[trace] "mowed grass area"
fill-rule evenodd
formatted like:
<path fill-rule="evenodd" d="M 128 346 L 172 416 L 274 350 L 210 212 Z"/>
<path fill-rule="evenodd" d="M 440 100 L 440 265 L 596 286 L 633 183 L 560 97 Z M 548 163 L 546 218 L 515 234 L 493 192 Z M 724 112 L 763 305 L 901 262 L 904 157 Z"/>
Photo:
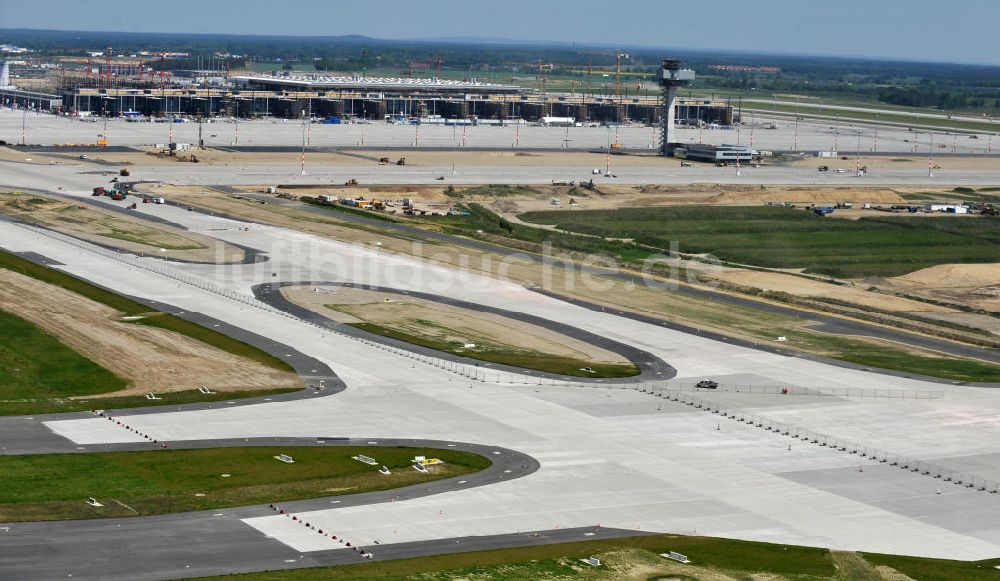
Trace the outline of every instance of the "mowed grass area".
<path fill-rule="evenodd" d="M 11 253 L 0 250 L 0 268 L 4 268 L 65 289 L 112 308 L 127 316 L 148 315 L 131 322 L 165 329 L 179 333 L 220 349 L 229 353 L 253 360 L 272 368 L 284 371 L 294 372 L 290 365 L 280 359 L 253 346 L 230 337 L 221 333 L 167 313 L 161 313 L 133 300 L 104 289 L 60 271 L 35 263 Z"/>
<path fill-rule="evenodd" d="M 376 334 L 436 350 L 474 359 L 551 373 L 579 377 L 612 378 L 631 377 L 639 374 L 639 370 L 633 364 L 615 364 L 595 362 L 515 349 L 464 349 L 462 343 L 439 340 L 432 337 L 414 334 L 374 323 L 353 323 L 351 326 Z M 593 371 L 583 371 L 588 367 Z"/>
<path fill-rule="evenodd" d="M 0 393 L 0 411 L 4 408 L 4 402 L 12 400 L 63 398 L 69 396 L 98 394 L 125 389 L 128 382 L 88 359 L 43 331 L 32 323 L 14 315 L 0 310 Z"/>
<path fill-rule="evenodd" d="M 451 450 L 399 447 L 286 447 L 211 448 L 207 449 L 0 456 L 0 522 L 74 519 L 147 515 L 258 504 L 389 489 L 479 471 L 490 466 L 491 460 L 475 454 Z M 410 467 L 410 460 L 416 455 L 439 458 L 445 462 L 422 473 Z M 375 458 L 380 465 L 373 466 L 351 459 L 359 453 Z M 295 463 L 286 463 L 273 458 L 281 453 L 292 456 Z M 92 507 L 86 502 L 89 497 L 95 497 L 104 507 Z M 377 473 L 381 464 L 389 467 L 393 474 L 384 475 Z"/>
<path fill-rule="evenodd" d="M 553 224 L 563 230 L 604 237 L 633 239 L 637 244 L 668 250 L 672 241 L 677 241 L 681 253 L 709 253 L 725 261 L 774 268 L 801 268 L 808 272 L 848 278 L 901 275 L 926 267 L 948 263 L 995 263 L 1000 255 L 1000 220 L 989 217 L 937 217 L 873 216 L 850 221 L 824 217 L 799 209 L 772 207 L 699 207 L 662 207 L 601 210 L 528 212 L 519 219 L 538 224 Z"/>
<path fill-rule="evenodd" d="M 195 403 L 207 403 L 259 397 L 264 397 L 300 391 L 300 388 L 275 388 L 258 390 L 243 390 L 236 392 L 216 392 L 205 394 L 195 390 L 187 390 L 165 393 L 157 393 L 157 400 L 149 400 L 143 395 L 116 397 L 102 397 L 98 394 L 91 396 L 71 399 L 64 397 L 35 397 L 6 400 L 0 397 L 0 416 L 28 415 L 88 411 L 96 409 L 121 409 L 152 406 L 170 406 Z"/>
<path fill-rule="evenodd" d="M 619 539 L 601 540 L 434 556 L 392 561 L 378 561 L 378 548 L 374 548 L 375 561 L 355 565 L 231 575 L 205 579 L 234 579 L 250 581 L 349 580 L 491 581 L 560 580 L 601 581 L 611 579 L 633 579 L 694 581 L 724 579 L 747 579 L 835 581 L 890 580 L 902 577 L 883 576 L 874 570 L 874 565 L 885 565 L 921 581 L 983 581 L 997 578 L 996 561 L 965 562 L 854 553 L 833 553 L 825 549 L 714 538 L 667 535 L 651 535 Z M 693 563 L 685 565 L 657 556 L 669 550 L 687 555 Z M 603 562 L 599 568 L 585 565 L 578 559 L 597 556 Z"/>

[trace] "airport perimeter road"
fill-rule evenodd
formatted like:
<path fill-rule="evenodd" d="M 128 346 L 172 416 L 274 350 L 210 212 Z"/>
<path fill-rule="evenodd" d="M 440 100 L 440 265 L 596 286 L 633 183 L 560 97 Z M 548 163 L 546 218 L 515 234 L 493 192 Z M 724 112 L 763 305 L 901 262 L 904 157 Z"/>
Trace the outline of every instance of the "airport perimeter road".
<path fill-rule="evenodd" d="M 321 534 L 299 522 L 294 523 L 324 542 L 329 548 L 304 556 L 245 525 L 241 520 L 275 515 L 275 509 L 264 505 L 134 518 L 0 524 L 0 579 L 50 579 L 71 577 L 77 579 L 160 579 L 364 562 L 359 553 L 331 537 L 338 533 L 334 527 Z M 279 503 L 288 514 L 321 509 L 355 507 L 379 503 L 401 502 L 414 498 L 491 485 L 503 479 L 511 480 L 527 476 L 539 468 L 538 462 L 525 454 L 497 447 L 457 442 L 391 439 L 374 442 L 366 439 L 320 438 L 263 438 L 170 442 L 173 449 L 250 446 L 372 446 L 375 456 L 379 447 L 447 448 L 475 453 L 490 458 L 493 465 L 479 472 L 392 490 Z M 477 550 L 584 539 L 580 531 L 566 535 L 556 532 L 537 538 L 523 534 L 481 539 L 453 539 L 450 543 L 393 545 L 390 537 L 383 544 L 367 543 L 363 550 L 378 553 L 380 560 L 445 552 Z M 90 452 L 150 449 L 145 443 L 86 446 L 84 452 L 69 446 L 63 451 L 83 453 Z M 603 531 L 601 537 L 628 535 L 629 531 Z M 52 452 L 47 447 L 36 451 Z"/>

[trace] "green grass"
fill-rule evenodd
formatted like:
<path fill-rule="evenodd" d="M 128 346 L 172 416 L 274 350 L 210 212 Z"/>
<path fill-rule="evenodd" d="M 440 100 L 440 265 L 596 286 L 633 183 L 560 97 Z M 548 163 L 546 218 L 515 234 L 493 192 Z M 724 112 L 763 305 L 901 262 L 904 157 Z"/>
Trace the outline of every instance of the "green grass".
<path fill-rule="evenodd" d="M 455 197 L 483 197 L 490 198 L 516 196 L 542 196 L 543 194 L 537 190 L 529 186 L 500 184 L 489 184 L 465 188 L 458 191 L 450 190 L 450 196 Z"/>
<path fill-rule="evenodd" d="M 972 562 L 966 562 L 893 555 L 863 553 L 863 557 L 872 564 L 889 566 L 898 571 L 920 581 L 994 581 L 1000 577 L 1000 571 L 995 567 L 1000 566 L 1000 559 Z"/>
<path fill-rule="evenodd" d="M 585 237 L 513 223 L 496 214 L 478 203 L 472 203 L 459 206 L 469 212 L 469 216 L 448 216 L 438 217 L 431 220 L 417 220 L 417 222 L 442 226 L 445 232 L 466 236 L 482 238 L 483 234 L 523 241 L 534 246 L 536 251 L 540 251 L 543 244 L 549 244 L 567 251 L 607 255 L 620 262 L 636 262 L 648 257 L 650 253 L 625 242 L 606 240 L 596 237 Z"/>
<path fill-rule="evenodd" d="M 864 366 L 965 382 L 1000 382 L 1000 366 L 976 360 L 911 354 L 901 350 L 844 337 L 830 335 L 817 338 L 822 348 L 833 350 L 835 358 Z M 792 332 L 789 340 L 793 341 L 800 333 Z"/>
<path fill-rule="evenodd" d="M 520 216 L 521 220 L 541 224 L 554 224 L 563 230 L 605 237 L 634 239 L 638 244 L 665 249 L 676 239 L 682 253 L 709 253 L 725 261 L 774 268 L 801 268 L 808 272 L 840 277 L 896 276 L 934 265 L 948 263 L 992 263 L 1000 256 L 1000 220 L 984 217 L 943 217 L 931 219 L 894 216 L 873 216 L 854 221 L 823 217 L 801 210 L 771 207 L 664 207 L 564 212 L 530 212 Z"/>
<path fill-rule="evenodd" d="M 73 454 L 47 454 L 0 457 L 0 521 L 48 520 L 147 515 L 248 505 L 389 489 L 482 470 L 492 463 L 480 455 L 452 450 L 414 448 L 328 447 L 302 447 L 286 446 Z M 440 458 L 447 463 L 426 474 L 411 469 L 409 460 L 415 455 Z M 350 459 L 359 453 L 371 456 L 394 472 L 388 476 L 378 474 L 378 468 Z M 289 465 L 273 457 L 282 453 L 290 455 L 296 460 Z M 105 506 L 97 509 L 86 504 L 87 497 L 94 497 Z"/>
<path fill-rule="evenodd" d="M 393 328 L 371 323 L 354 323 L 352 326 L 369 332 L 444 352 L 479 360 L 564 375 L 580 377 L 611 378 L 630 377 L 638 374 L 639 370 L 632 364 L 605 364 L 570 358 L 519 350 L 497 350 L 485 349 L 472 351 L 462 349 L 461 343 L 444 341 L 425 336 L 410 334 Z M 582 371 L 583 367 L 590 367 L 594 373 Z"/>
<path fill-rule="evenodd" d="M 219 332 L 209 329 L 167 313 L 160 313 L 147 306 L 125 297 L 99 287 L 60 271 L 40 265 L 10 253 L 0 250 L 0 268 L 4 268 L 62 288 L 112 308 L 127 316 L 154 314 L 133 322 L 173 331 L 200 341 L 232 354 L 247 358 L 274 369 L 290 372 L 294 372 L 293 368 L 284 361 L 255 347 L 232 338 Z"/>
<path fill-rule="evenodd" d="M 0 310 L 0 371 L 0 414 L 4 411 L 6 401 L 13 400 L 61 398 L 74 395 L 92 395 L 125 389 L 128 381 L 117 376 L 65 345 L 30 322 Z"/>
<path fill-rule="evenodd" d="M 231 575 L 204 579 L 230 579 L 251 581 L 292 581 L 322 579 L 327 581 L 376 579 L 388 581 L 416 580 L 425 581 L 453 581 L 474 579 L 484 581 L 560 580 L 569 579 L 593 581 L 617 578 L 639 579 L 629 574 L 629 564 L 641 566 L 651 580 L 665 578 L 695 581 L 705 578 L 800 580 L 856 581 L 872 578 L 852 576 L 857 572 L 836 568 L 832 553 L 825 549 L 715 538 L 666 535 L 651 535 L 621 539 L 599 540 L 432 556 L 390 561 L 379 561 L 377 548 L 375 561 L 360 564 Z M 866 561 L 870 565 L 886 565 L 920 581 L 977 581 L 997 578 L 998 571 L 992 567 L 1000 561 L 962 562 L 864 553 L 850 555 Z M 662 559 L 658 554 L 670 550 L 680 552 L 692 559 L 692 565 L 683 565 Z M 598 568 L 583 566 L 577 559 L 598 555 L 604 564 Z"/>
<path fill-rule="evenodd" d="M 156 248 L 162 248 L 168 250 L 175 250 L 179 251 L 186 250 L 196 250 L 208 248 L 201 244 L 195 243 L 184 245 L 172 245 L 161 242 L 152 242 L 141 236 L 126 230 L 112 229 L 109 231 L 97 233 L 100 236 L 125 241 Z"/>
<path fill-rule="evenodd" d="M 169 406 L 196 403 L 227 401 L 246 398 L 261 397 L 300 391 L 300 388 L 276 388 L 259 390 L 245 390 L 237 392 L 215 392 L 211 394 L 204 394 L 196 390 L 188 390 L 157 394 L 158 400 L 149 400 L 143 395 L 116 397 L 104 397 L 96 396 L 70 399 L 63 397 L 42 398 L 37 396 L 23 399 L 0 399 L 0 416 L 28 415 L 88 411 L 95 409 L 118 409 L 153 406 Z"/>

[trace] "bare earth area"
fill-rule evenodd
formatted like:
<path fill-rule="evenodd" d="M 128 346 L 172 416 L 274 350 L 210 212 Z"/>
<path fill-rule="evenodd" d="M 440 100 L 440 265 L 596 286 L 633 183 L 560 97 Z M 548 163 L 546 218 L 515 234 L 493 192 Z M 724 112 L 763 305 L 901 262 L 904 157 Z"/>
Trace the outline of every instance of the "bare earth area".
<path fill-rule="evenodd" d="M 240 248 L 197 233 L 112 212 L 84 203 L 72 203 L 56 198 L 35 194 L 13 193 L 0 193 L 0 212 L 4 213 L 41 226 L 90 241 L 131 251 L 190 261 L 224 263 L 242 261 L 245 253 Z"/>
<path fill-rule="evenodd" d="M 992 264 L 953 264 L 939 265 L 920 270 L 884 281 L 888 288 L 900 292 L 904 292 L 933 299 L 964 304 L 993 312 L 1000 312 L 1000 263 Z"/>
<path fill-rule="evenodd" d="M 769 272 L 733 269 L 726 269 L 720 272 L 711 274 L 711 278 L 730 283 L 770 291 L 779 291 L 800 296 L 828 298 L 887 311 L 900 312 L 916 312 L 957 313 L 957 310 L 903 298 L 869 292 L 856 287 L 835 285 L 791 275 Z"/>
<path fill-rule="evenodd" d="M 205 386 L 214 391 L 235 391 L 298 387 L 303 384 L 297 375 L 272 369 L 250 360 L 239 357 L 174 332 L 124 321 L 120 312 L 66 290 L 5 269 L 0 269 L 0 309 L 26 319 L 101 366 L 130 381 L 131 386 L 126 390 L 101 395 L 111 397 L 142 394 L 150 391 L 163 392 L 190 390 Z"/>
<path fill-rule="evenodd" d="M 604 363 L 630 363 L 624 357 L 546 328 L 518 321 L 494 314 L 480 312 L 412 297 L 348 287 L 299 286 L 282 288 L 282 293 L 288 300 L 344 323 L 372 323 L 392 328 L 409 334 L 446 342 L 457 342 L 476 345 L 466 349 L 470 352 L 484 349 L 503 350 L 518 350 Z"/>

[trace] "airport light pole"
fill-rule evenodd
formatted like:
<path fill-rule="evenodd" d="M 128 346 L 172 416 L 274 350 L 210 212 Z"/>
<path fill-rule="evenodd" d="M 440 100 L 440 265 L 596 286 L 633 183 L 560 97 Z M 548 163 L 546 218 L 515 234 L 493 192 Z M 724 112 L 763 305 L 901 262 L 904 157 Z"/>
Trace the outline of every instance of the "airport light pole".
<path fill-rule="evenodd" d="M 932 131 L 930 134 L 930 138 L 928 154 L 928 177 L 931 178 L 933 177 L 933 156 L 934 138 L 934 134 Z"/>
<path fill-rule="evenodd" d="M 304 114 L 305 112 L 303 111 L 301 116 L 303 117 L 302 142 L 301 154 L 300 161 L 300 175 L 306 175 L 305 164 L 305 158 L 306 136 L 306 127 Z"/>
<path fill-rule="evenodd" d="M 861 176 L 860 155 L 861 137 L 862 131 L 859 126 L 857 129 L 857 139 L 856 162 L 856 175 L 860 177 Z"/>
<path fill-rule="evenodd" d="M 880 115 L 876 112 L 876 121 L 874 129 L 874 136 L 873 147 L 872 151 L 877 152 L 878 150 L 878 132 L 880 119 Z"/>
<path fill-rule="evenodd" d="M 737 151 L 736 158 L 736 177 L 739 177 L 741 174 L 740 155 Z M 741 146 L 741 132 L 742 118 L 739 125 L 738 123 L 737 127 L 737 147 Z"/>
<path fill-rule="evenodd" d="M 22 119 L 21 144 L 22 146 L 26 146 L 26 127 L 27 107 L 27 103 L 25 103 Z"/>
<path fill-rule="evenodd" d="M 793 150 L 796 151 L 798 150 L 798 135 L 799 113 L 799 99 L 796 95 L 796 103 L 794 125 Z"/>
<path fill-rule="evenodd" d="M 835 124 L 834 129 L 835 127 L 833 146 L 833 151 L 836 152 L 838 151 L 839 135 L 839 114 L 835 112 Z"/>

